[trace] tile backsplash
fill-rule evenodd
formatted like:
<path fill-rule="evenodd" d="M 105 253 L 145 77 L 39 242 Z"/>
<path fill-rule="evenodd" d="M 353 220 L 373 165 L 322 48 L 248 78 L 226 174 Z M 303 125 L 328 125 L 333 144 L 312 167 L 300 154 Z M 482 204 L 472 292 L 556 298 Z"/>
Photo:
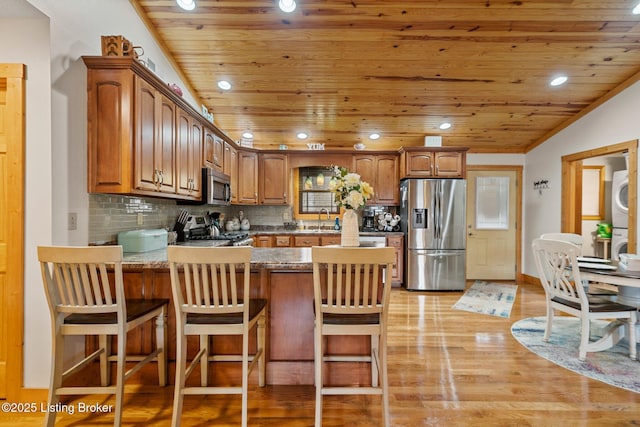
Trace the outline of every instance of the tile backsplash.
<path fill-rule="evenodd" d="M 118 232 L 140 229 L 151 229 L 164 228 L 169 230 L 173 229 L 179 210 L 185 209 L 194 214 L 202 214 L 213 210 L 211 206 L 196 206 L 178 205 L 176 201 L 163 199 L 147 198 L 133 196 L 102 194 L 89 194 L 89 244 L 101 244 L 117 241 Z M 214 209 L 221 212 L 229 208 Z M 139 215 L 141 220 L 142 224 L 139 224 Z"/>
<path fill-rule="evenodd" d="M 138 197 L 134 196 L 102 194 L 89 194 L 89 244 L 103 244 L 117 241 L 118 232 L 140 229 L 149 229 L 164 228 L 168 230 L 172 230 L 179 212 L 184 209 L 193 214 L 203 214 L 214 211 L 223 213 L 228 220 L 238 216 L 239 211 L 243 211 L 245 217 L 249 219 L 252 226 L 273 226 L 282 225 L 285 217 L 292 218 L 292 206 L 243 206 L 235 205 L 227 207 L 180 205 L 174 200 Z M 140 216 L 142 224 L 138 222 Z"/>

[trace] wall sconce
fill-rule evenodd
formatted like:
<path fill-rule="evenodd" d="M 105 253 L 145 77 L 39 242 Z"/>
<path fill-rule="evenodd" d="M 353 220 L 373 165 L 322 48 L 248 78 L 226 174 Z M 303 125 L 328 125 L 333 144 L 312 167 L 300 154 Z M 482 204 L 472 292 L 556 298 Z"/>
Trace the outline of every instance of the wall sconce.
<path fill-rule="evenodd" d="M 546 179 L 539 179 L 539 180 L 533 182 L 533 189 L 539 191 L 539 195 L 542 195 L 542 190 L 550 189 L 549 185 L 549 181 Z"/>

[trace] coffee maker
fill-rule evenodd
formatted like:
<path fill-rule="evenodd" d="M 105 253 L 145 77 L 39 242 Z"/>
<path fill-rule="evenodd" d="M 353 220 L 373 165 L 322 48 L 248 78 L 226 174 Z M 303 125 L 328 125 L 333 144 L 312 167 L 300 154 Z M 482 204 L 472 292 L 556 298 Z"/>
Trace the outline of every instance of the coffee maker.
<path fill-rule="evenodd" d="M 376 231 L 376 214 L 374 209 L 370 207 L 365 207 L 363 211 L 362 227 L 362 231 Z"/>

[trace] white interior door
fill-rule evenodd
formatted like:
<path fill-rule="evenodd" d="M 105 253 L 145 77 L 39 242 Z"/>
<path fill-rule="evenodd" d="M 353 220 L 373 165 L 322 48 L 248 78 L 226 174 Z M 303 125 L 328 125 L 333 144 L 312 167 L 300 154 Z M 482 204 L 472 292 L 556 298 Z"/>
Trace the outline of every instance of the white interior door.
<path fill-rule="evenodd" d="M 516 225 L 517 175 L 516 171 L 502 170 L 491 170 L 483 171 L 467 171 L 467 279 L 496 280 L 516 280 Z"/>

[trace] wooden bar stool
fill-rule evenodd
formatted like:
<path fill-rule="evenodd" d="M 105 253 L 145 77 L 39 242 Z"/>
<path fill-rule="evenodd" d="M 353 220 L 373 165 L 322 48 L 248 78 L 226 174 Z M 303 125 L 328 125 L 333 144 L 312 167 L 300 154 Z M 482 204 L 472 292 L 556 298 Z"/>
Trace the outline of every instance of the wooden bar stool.
<path fill-rule="evenodd" d="M 176 314 L 177 341 L 176 354 L 176 373 L 172 427 L 180 426 L 184 395 L 198 394 L 242 394 L 242 426 L 247 427 L 248 378 L 252 369 L 258 364 L 258 380 L 260 388 L 265 385 L 265 346 L 266 300 L 250 298 L 250 275 L 251 247 L 197 247 L 169 246 L 168 252 L 172 289 Z M 208 365 L 210 361 L 241 362 L 242 366 L 241 386 L 208 386 Z M 209 337 L 217 335 L 242 335 L 242 353 L 238 355 L 212 355 L 209 349 Z M 187 368 L 187 335 L 199 335 L 200 349 Z M 186 380 L 198 364 L 200 364 L 201 386 L 186 386 Z M 249 355 L 249 333 L 252 329 L 256 331 L 257 349 L 253 355 Z"/>
<path fill-rule="evenodd" d="M 167 373 L 165 328 L 168 299 L 125 299 L 122 272 L 122 246 L 91 246 L 81 247 L 39 246 L 38 251 L 45 291 L 51 315 L 52 327 L 52 368 L 48 402 L 49 406 L 57 404 L 61 395 L 95 394 L 116 394 L 114 426 L 121 426 L 122 406 L 125 380 L 147 363 L 153 361 L 158 363 L 159 384 L 165 387 Z M 99 348 L 69 369 L 63 372 L 65 335 L 99 335 Z M 126 356 L 127 332 L 149 321 L 155 320 L 156 348 L 150 354 Z M 101 386 L 63 387 L 63 380 L 98 357 L 100 362 Z M 110 361 L 116 361 L 117 370 L 115 386 L 110 386 Z M 46 412 L 45 426 L 54 426 L 56 412 Z M 110 336 L 117 336 L 117 354 L 111 354 Z M 131 369 L 125 372 L 125 361 L 137 361 Z M 113 267 L 113 273 L 108 272 L 109 267 Z"/>
<path fill-rule="evenodd" d="M 390 426 L 389 410 L 386 337 L 389 299 L 392 279 L 392 270 L 395 259 L 395 249 L 391 247 L 372 248 L 346 247 L 312 247 L 314 289 L 315 319 L 314 345 L 316 401 L 315 426 L 322 426 L 322 395 L 367 394 L 378 394 L 382 396 L 383 418 L 383 426 Z M 371 386 L 345 387 L 328 387 L 323 384 L 323 366 L 325 362 L 369 362 L 371 366 Z M 362 356 L 324 354 L 324 337 L 330 335 L 368 335 L 371 340 L 371 354 Z"/>

